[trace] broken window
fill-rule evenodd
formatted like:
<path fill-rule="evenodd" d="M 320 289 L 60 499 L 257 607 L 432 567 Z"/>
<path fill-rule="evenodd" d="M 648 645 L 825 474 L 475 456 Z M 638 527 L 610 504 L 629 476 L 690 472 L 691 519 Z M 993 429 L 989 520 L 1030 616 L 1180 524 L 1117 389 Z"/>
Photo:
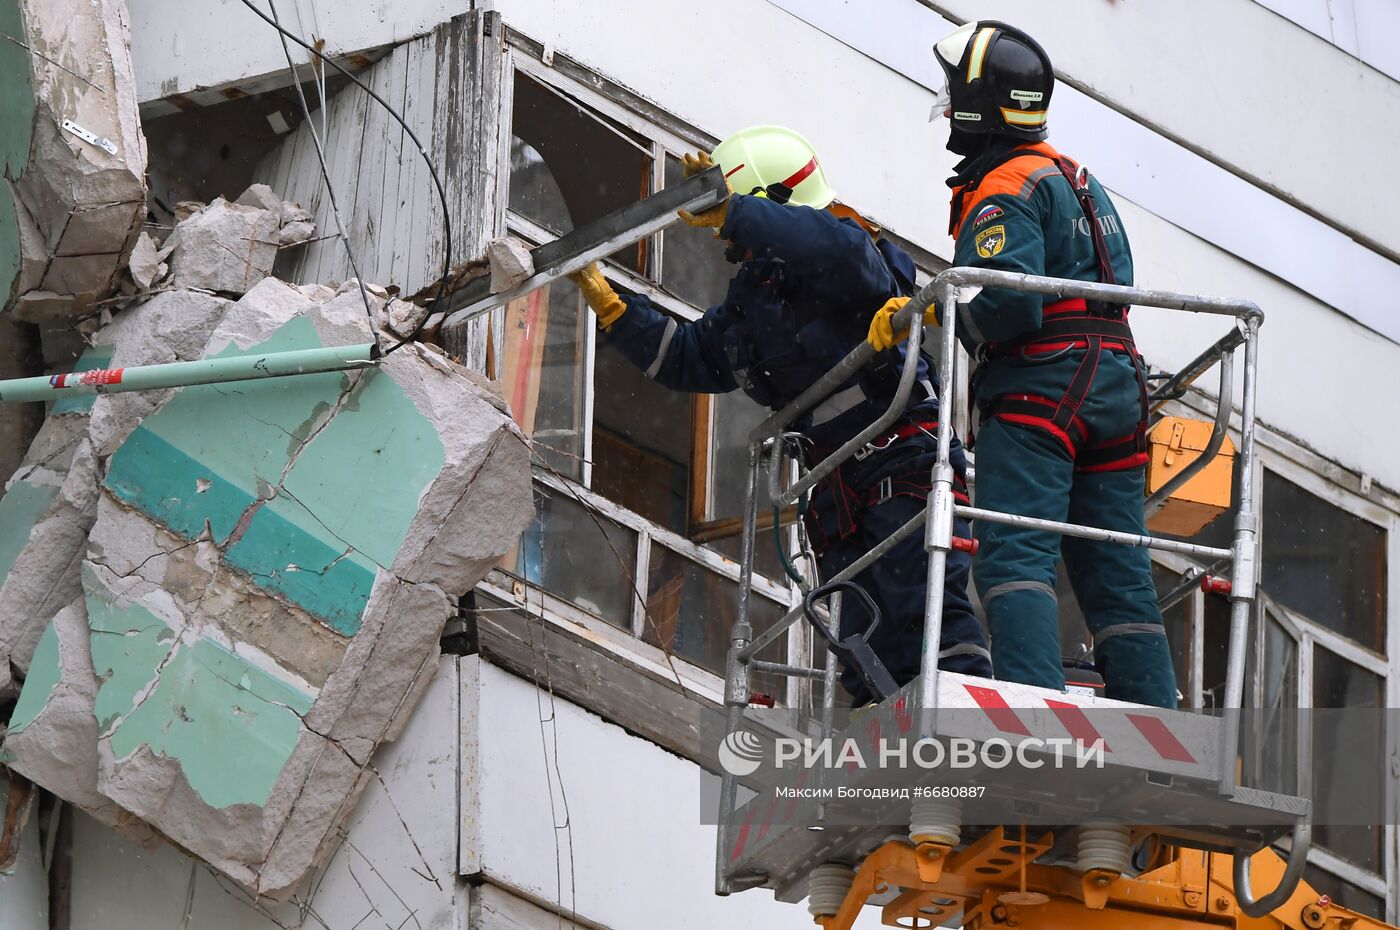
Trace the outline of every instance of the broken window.
<path fill-rule="evenodd" d="M 537 469 L 578 484 L 611 504 L 583 507 L 549 479 L 535 523 L 505 567 L 550 592 L 702 668 L 721 673 L 737 602 L 737 565 L 720 570 L 702 564 L 700 549 L 684 550 L 691 536 L 737 559 L 748 429 L 766 414 L 745 397 L 693 395 L 661 388 L 594 331 L 596 322 L 571 283 L 561 282 L 511 303 L 500 318 L 498 374 L 516 420 L 532 441 Z M 675 139 L 649 138 L 604 102 L 582 103 L 556 86 L 555 76 L 514 76 L 506 222 L 511 234 L 540 245 L 648 195 L 654 188 L 683 181 Z M 685 322 L 721 300 L 733 269 L 710 232 L 673 225 L 663 233 L 622 250 L 602 266 L 618 291 L 648 289 L 657 307 Z M 783 578 L 770 531 L 764 533 L 756 570 L 769 577 Z M 754 620 L 766 624 L 777 620 L 787 607 L 755 593 Z M 764 653 L 767 660 L 788 661 L 786 637 Z M 697 533 L 724 517 L 734 522 L 733 532 Z M 649 554 L 642 578 L 636 578 L 638 545 Z M 767 681 L 761 689 L 782 696 L 784 682 Z M 647 606 L 643 617 L 633 610 L 641 598 Z"/>
<path fill-rule="evenodd" d="M 554 233 L 562 235 L 651 194 L 652 142 L 565 97 L 562 93 L 517 72 L 514 82 L 509 195 L 510 209 Z M 645 272 L 646 240 L 617 253 L 613 258 L 634 271 Z"/>
<path fill-rule="evenodd" d="M 1277 601 L 1378 653 L 1385 653 L 1386 538 L 1384 530 L 1310 493 L 1266 469 L 1263 483 L 1262 584 Z"/>
<path fill-rule="evenodd" d="M 510 410 L 526 436 L 531 438 L 536 461 L 562 476 L 581 481 L 584 459 L 584 359 L 589 321 L 576 288 L 564 281 L 544 287 L 510 302 L 504 311 L 503 362 L 500 379 Z"/>

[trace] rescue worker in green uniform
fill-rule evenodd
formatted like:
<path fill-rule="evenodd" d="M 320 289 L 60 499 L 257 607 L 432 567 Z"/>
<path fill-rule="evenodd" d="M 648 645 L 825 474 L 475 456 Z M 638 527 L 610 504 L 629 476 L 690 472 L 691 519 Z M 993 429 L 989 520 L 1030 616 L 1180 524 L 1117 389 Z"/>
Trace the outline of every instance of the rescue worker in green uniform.
<path fill-rule="evenodd" d="M 1147 398 L 1142 364 L 1123 306 L 987 288 L 957 310 L 961 342 L 979 361 L 971 389 L 983 423 L 976 440 L 976 505 L 981 508 L 1144 535 Z M 1103 187 L 1082 168 L 1044 142 L 1054 78 L 1048 55 L 1028 34 L 1000 22 L 982 21 L 965 25 L 936 44 L 934 51 L 948 84 L 934 111 L 952 120 L 948 148 L 962 157 L 952 180 L 950 232 L 956 239 L 954 264 L 1063 278 L 1132 285 L 1133 263 L 1122 221 Z M 997 678 L 1064 690 L 1055 581 L 1060 557 L 1094 639 L 1094 656 L 1109 698 L 1164 707 L 1176 707 L 1175 680 L 1146 550 L 982 521 L 974 529 L 981 548 L 974 560 L 973 577 L 988 619 Z M 877 314 L 869 338 L 877 347 L 894 339 L 888 323 L 899 302 L 893 301 Z"/>

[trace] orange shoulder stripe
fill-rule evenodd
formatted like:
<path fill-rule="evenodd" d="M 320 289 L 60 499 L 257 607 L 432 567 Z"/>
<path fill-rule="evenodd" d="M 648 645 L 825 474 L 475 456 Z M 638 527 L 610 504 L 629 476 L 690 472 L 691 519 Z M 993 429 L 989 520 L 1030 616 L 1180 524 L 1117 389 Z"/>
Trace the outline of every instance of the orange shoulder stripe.
<path fill-rule="evenodd" d="M 953 235 L 955 239 L 968 216 L 988 197 L 1009 194 L 1028 199 L 1038 183 L 1045 177 L 1060 174 L 1059 169 L 1053 163 L 1037 158 L 1017 157 L 1004 162 L 985 176 L 976 190 L 968 192 L 964 198 L 961 214 L 957 218 Z M 1019 148 L 1045 153 L 1052 158 L 1060 157 L 1058 152 L 1046 142 L 1041 142 Z"/>

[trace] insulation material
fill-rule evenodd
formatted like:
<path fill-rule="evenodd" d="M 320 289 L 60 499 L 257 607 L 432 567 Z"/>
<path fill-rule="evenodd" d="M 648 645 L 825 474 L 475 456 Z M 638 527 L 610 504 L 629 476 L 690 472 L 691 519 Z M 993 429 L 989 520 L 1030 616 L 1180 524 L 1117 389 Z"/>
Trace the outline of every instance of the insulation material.
<path fill-rule="evenodd" d="M 531 515 L 527 445 L 490 393 L 443 356 L 411 343 L 367 370 L 178 389 L 151 410 L 103 410 L 122 394 L 98 399 L 85 437 L 101 476 L 78 577 L 78 596 L 39 635 L 3 753 L 8 765 L 111 822 L 113 808 L 134 823 L 143 822 L 259 895 L 285 895 L 329 853 L 365 782 L 375 746 L 396 736 L 437 666 L 438 639 L 457 602 L 515 543 Z M 222 313 L 201 346 L 204 358 L 367 342 L 372 336 L 357 284 L 297 287 L 266 277 Z M 147 331 L 148 340 L 176 353 L 182 333 Z M 384 293 L 373 288 L 376 316 L 384 315 Z"/>
<path fill-rule="evenodd" d="M 145 208 L 146 149 L 135 98 L 125 3 L 120 0 L 0 0 L 0 31 L 24 38 L 26 47 L 10 42 L 0 61 L 0 126 L 19 127 L 0 147 L 0 160 L 8 181 L 0 194 L 0 298 L 19 318 L 34 321 L 64 320 L 91 312 L 94 303 L 111 293 L 136 241 Z"/>

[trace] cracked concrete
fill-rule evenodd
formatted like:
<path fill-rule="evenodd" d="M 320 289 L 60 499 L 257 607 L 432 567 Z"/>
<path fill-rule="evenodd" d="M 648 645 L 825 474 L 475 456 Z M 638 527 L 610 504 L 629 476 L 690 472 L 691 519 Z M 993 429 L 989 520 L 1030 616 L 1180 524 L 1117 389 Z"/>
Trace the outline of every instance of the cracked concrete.
<path fill-rule="evenodd" d="M 94 304 L 112 292 L 135 242 L 145 210 L 146 148 L 135 97 L 126 6 L 121 0 L 16 0 L 6 25 L 23 33 L 27 49 L 16 46 L 23 56 L 4 62 L 5 82 L 23 91 L 1 95 L 0 124 L 17 128 L 14 149 L 3 159 L 7 183 L 0 196 L 0 249 L 0 301 L 22 319 L 36 322 L 68 320 L 91 312 Z M 62 128 L 65 119 L 110 143 L 115 153 Z"/>
<path fill-rule="evenodd" d="M 0 594 L 61 576 L 67 587 L 26 596 L 39 606 L 11 643 L 29 670 L 4 751 L 16 769 L 88 810 L 112 812 L 167 837 L 257 895 L 284 896 L 334 852 L 361 791 L 376 747 L 399 734 L 437 667 L 439 637 L 458 600 L 515 544 L 531 512 L 527 445 L 495 396 L 461 368 L 426 348 L 410 343 L 366 370 L 98 397 L 91 409 L 54 416 L 30 452 L 26 481 L 50 477 L 56 489 L 45 513 L 63 505 L 63 544 L 51 533 L 50 549 L 75 560 L 70 570 L 41 572 L 27 545 Z M 265 276 L 235 302 L 186 290 L 158 294 L 103 328 L 112 366 L 144 360 L 224 356 L 366 342 L 373 337 L 357 285 L 296 287 Z M 372 287 L 374 322 L 385 325 L 387 294 Z M 263 205 L 239 207 L 270 216 Z"/>

